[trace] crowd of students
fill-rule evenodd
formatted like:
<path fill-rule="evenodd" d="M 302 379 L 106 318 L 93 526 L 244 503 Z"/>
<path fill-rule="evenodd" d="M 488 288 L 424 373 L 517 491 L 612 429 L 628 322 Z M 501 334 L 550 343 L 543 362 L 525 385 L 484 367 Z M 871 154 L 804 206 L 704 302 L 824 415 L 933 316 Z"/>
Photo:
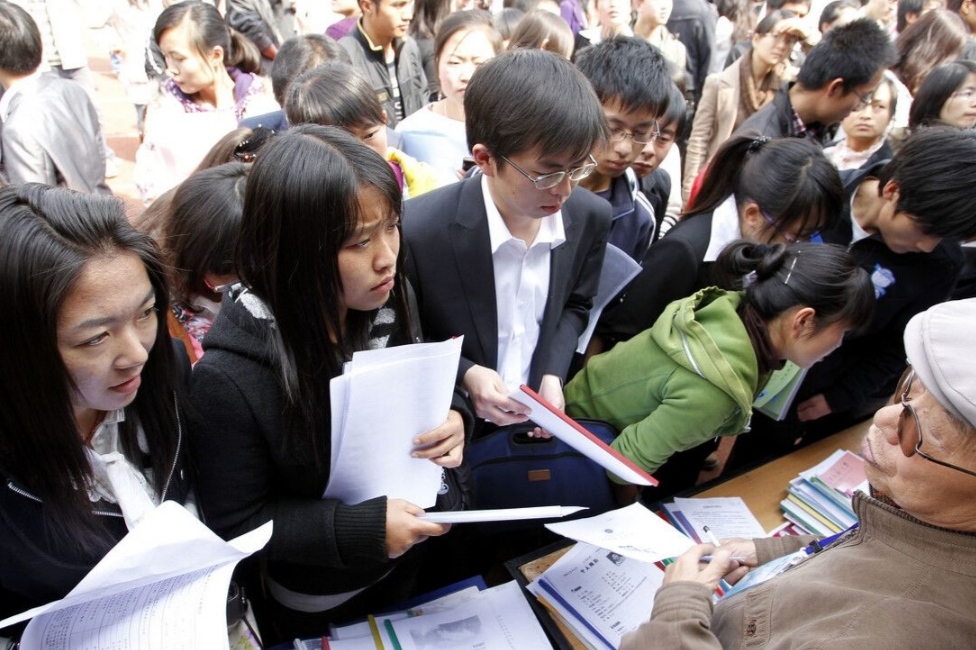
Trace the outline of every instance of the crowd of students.
<path fill-rule="evenodd" d="M 976 529 L 974 472 L 976 379 L 959 338 L 972 304 L 947 300 L 974 296 L 972 191 L 976 184 L 976 67 L 971 59 L 976 10 L 969 0 L 945 8 L 912 2 L 871 1 L 833 0 L 811 28 L 809 0 L 760 4 L 682 0 L 520 1 L 494 13 L 434 0 L 368 0 L 328 21 L 329 33 L 294 34 L 296 23 L 313 23 L 308 7 L 260 0 L 161 4 L 131 0 L 112 15 L 127 62 L 123 79 L 139 85 L 137 179 L 147 209 L 128 218 L 105 184 L 108 153 L 95 107 L 85 89 L 57 72 L 58 1 L 0 1 L 0 305 L 0 334 L 7 340 L 0 366 L 0 618 L 64 596 L 155 504 L 175 499 L 227 539 L 274 520 L 272 541 L 238 576 L 251 592 L 266 642 L 309 636 L 412 595 L 418 576 L 435 585 L 423 542 L 450 532 L 406 500 L 382 497 L 354 505 L 322 497 L 330 475 L 330 382 L 356 351 L 464 336 L 451 409 L 442 425 L 416 437 L 412 454 L 442 467 L 445 487 L 436 507 L 464 508 L 470 483 L 463 449 L 480 435 L 528 420 L 528 409 L 508 395 L 523 383 L 570 416 L 605 420 L 620 432 L 612 447 L 661 480 L 655 490 L 619 489 L 620 501 L 655 501 L 692 487 L 720 437 L 737 437 L 727 469 L 754 463 L 878 414 L 865 449 L 874 494 L 856 502 L 873 541 L 879 528 L 902 540 L 924 529 L 933 548 L 969 548 Z M 757 624 L 734 600 L 711 621 L 710 589 L 788 545 L 731 541 L 739 563 L 706 544 L 673 566 L 651 621 L 626 642 L 633 647 L 737 647 Z M 578 353 L 610 245 L 640 264 L 640 273 L 601 313 L 585 355 Z M 762 417 L 751 405 L 764 386 L 788 361 L 806 373 L 783 422 Z M 973 638 L 976 616 L 962 608 L 938 618 L 946 639 Z M 965 601 L 976 583 L 939 560 L 947 588 Z M 928 612 L 948 596 L 898 593 L 897 597 Z M 764 586 L 764 596 L 795 618 L 797 607 Z M 920 494 L 897 475 L 922 470 Z M 950 486 L 961 496 L 943 504 L 934 495 Z"/>

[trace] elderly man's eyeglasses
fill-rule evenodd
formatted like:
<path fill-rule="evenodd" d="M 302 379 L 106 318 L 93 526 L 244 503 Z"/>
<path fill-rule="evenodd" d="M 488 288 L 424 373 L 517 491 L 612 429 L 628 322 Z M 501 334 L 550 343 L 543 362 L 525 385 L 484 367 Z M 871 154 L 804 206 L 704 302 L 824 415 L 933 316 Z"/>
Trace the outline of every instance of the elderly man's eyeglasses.
<path fill-rule="evenodd" d="M 542 175 L 537 177 L 532 176 L 505 156 L 500 157 L 532 182 L 535 187 L 540 190 L 550 189 L 560 184 L 567 176 L 572 183 L 578 182 L 590 175 L 597 168 L 597 162 L 590 154 L 589 162 L 579 167 L 565 171 L 560 171 Z"/>
<path fill-rule="evenodd" d="M 916 454 L 931 462 L 976 477 L 976 472 L 933 458 L 920 449 L 924 441 L 922 426 L 917 413 L 911 403 L 910 393 L 915 374 L 913 368 L 903 381 L 903 386 L 900 390 L 900 401 L 902 408 L 898 425 L 898 438 L 901 451 L 908 458 Z"/>

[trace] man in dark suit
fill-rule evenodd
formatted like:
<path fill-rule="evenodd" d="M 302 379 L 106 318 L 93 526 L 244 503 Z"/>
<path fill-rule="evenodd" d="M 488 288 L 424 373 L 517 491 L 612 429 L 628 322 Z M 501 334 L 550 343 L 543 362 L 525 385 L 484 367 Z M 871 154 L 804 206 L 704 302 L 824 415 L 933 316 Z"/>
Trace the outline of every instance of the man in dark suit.
<path fill-rule="evenodd" d="M 473 401 L 478 416 L 499 426 L 526 420 L 527 408 L 508 398 L 508 393 L 526 382 L 559 408 L 563 406 L 562 386 L 597 289 L 611 217 L 609 204 L 575 185 L 596 167 L 589 152 L 607 139 L 607 126 L 599 101 L 585 78 L 567 61 L 550 53 L 537 50 L 519 50 L 496 57 L 478 68 L 465 93 L 467 138 L 480 174 L 406 202 L 403 220 L 407 273 L 416 291 L 424 334 L 435 340 L 464 335 L 459 377 Z"/>

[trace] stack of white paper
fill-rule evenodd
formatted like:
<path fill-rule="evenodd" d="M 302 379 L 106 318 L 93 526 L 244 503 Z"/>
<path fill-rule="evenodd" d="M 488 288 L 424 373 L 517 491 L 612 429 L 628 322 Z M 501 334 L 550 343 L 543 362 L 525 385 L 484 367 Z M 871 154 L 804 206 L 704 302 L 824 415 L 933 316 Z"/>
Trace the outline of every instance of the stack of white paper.
<path fill-rule="evenodd" d="M 353 505 L 381 495 L 404 499 L 422 508 L 433 507 L 441 482 L 442 469 L 429 460 L 412 458 L 414 438 L 441 425 L 446 421 L 453 395 L 462 341 L 458 338 L 438 343 L 416 344 L 355 353 L 344 374 L 333 379 L 330 384 L 332 419 L 332 447 L 330 480 L 324 495 Z"/>

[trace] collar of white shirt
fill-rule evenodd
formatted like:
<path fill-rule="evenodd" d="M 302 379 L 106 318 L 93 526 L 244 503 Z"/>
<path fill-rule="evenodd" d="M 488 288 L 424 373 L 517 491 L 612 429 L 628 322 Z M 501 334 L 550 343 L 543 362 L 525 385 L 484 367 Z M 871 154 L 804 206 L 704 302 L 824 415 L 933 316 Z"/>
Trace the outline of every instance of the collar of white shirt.
<path fill-rule="evenodd" d="M 742 238 L 738 209 L 734 195 L 731 195 L 713 210 L 712 224 L 709 243 L 704 256 L 703 262 L 714 262 L 725 247 L 734 240 Z"/>
<path fill-rule="evenodd" d="M 482 175 L 481 184 L 487 217 L 492 255 L 496 252 L 501 245 L 516 238 L 512 236 L 493 200 L 488 185 L 488 177 Z M 548 244 L 551 250 L 565 242 L 565 230 L 561 210 L 542 218 L 539 231 L 532 245 Z"/>

